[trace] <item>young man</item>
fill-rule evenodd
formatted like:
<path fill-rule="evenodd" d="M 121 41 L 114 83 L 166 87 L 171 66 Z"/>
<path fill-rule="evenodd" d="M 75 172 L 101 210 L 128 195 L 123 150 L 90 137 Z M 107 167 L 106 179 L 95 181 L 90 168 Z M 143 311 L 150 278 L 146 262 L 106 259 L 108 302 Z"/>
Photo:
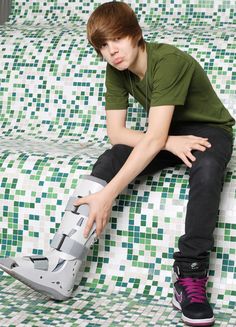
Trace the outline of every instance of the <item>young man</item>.
<path fill-rule="evenodd" d="M 185 234 L 179 238 L 179 251 L 174 254 L 173 278 L 174 290 L 173 305 L 182 311 L 182 317 L 185 322 L 197 326 L 214 324 L 213 312 L 207 300 L 205 287 L 209 262 L 209 252 L 213 246 L 213 231 L 215 227 L 224 172 L 232 151 L 232 128 L 234 120 L 217 96 L 201 66 L 189 55 L 170 45 L 149 43 L 145 42 L 135 14 L 127 4 L 118 2 L 109 2 L 98 7 L 91 16 L 87 24 L 88 39 L 99 55 L 107 61 L 106 78 L 106 110 L 108 135 L 113 146 L 111 150 L 107 150 L 98 160 L 93 169 L 92 175 L 107 181 L 106 187 L 99 193 L 80 200 L 76 204 L 88 203 L 91 210 L 88 225 L 88 231 L 95 220 L 99 236 L 108 221 L 112 202 L 125 187 L 138 175 L 151 174 L 163 168 L 184 162 L 190 169 L 190 188 L 186 219 Z M 126 112 L 128 105 L 128 94 L 132 94 L 148 112 L 149 123 L 146 133 L 126 129 Z"/>
<path fill-rule="evenodd" d="M 173 305 L 182 311 L 183 320 L 187 323 L 196 326 L 214 324 L 214 315 L 206 297 L 207 272 L 209 263 L 209 252 L 213 245 L 213 231 L 215 227 L 224 172 L 232 151 L 232 128 L 234 121 L 215 93 L 203 69 L 191 56 L 170 45 L 149 43 L 145 42 L 135 14 L 127 4 L 119 2 L 109 2 L 98 7 L 91 16 L 87 24 L 88 39 L 99 55 L 107 61 L 106 80 L 106 100 L 107 132 L 113 147 L 102 154 L 94 165 L 91 176 L 86 176 L 79 184 L 68 204 L 60 227 L 50 244 L 53 249 L 47 256 L 32 256 L 19 259 L 8 258 L 0 260 L 0 267 L 32 288 L 53 298 L 63 300 L 73 295 L 74 287 L 81 262 L 86 256 L 87 249 L 102 232 L 108 222 L 114 200 L 135 177 L 154 173 L 163 168 L 184 162 L 189 167 L 190 177 L 190 188 L 186 219 L 185 234 L 179 238 L 179 251 L 174 253 L 173 278 L 174 290 Z M 148 112 L 149 123 L 146 133 L 126 129 L 126 115 L 129 94 L 133 95 Z"/>

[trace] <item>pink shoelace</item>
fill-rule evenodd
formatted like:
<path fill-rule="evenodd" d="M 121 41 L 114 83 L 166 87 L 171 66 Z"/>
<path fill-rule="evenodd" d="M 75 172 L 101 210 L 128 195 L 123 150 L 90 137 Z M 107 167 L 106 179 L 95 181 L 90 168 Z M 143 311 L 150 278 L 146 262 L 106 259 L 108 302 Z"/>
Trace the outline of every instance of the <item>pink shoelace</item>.
<path fill-rule="evenodd" d="M 180 285 L 184 286 L 187 294 L 187 296 L 190 300 L 191 303 L 195 302 L 199 303 L 203 303 L 204 302 L 206 298 L 206 294 L 205 285 L 207 281 L 208 278 L 193 278 L 188 277 L 184 278 L 179 278 L 178 282 L 179 282 Z"/>

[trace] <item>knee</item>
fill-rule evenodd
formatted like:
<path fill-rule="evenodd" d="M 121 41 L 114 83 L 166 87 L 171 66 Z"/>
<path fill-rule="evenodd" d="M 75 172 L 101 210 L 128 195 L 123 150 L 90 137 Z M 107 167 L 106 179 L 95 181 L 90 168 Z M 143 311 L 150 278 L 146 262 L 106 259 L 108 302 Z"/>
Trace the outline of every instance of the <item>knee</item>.
<path fill-rule="evenodd" d="M 124 153 L 126 153 L 129 147 L 129 146 L 122 144 L 115 144 L 112 148 L 105 151 L 98 159 L 99 162 L 105 161 L 106 162 L 110 162 L 114 159 L 116 159 L 122 157 Z"/>
<path fill-rule="evenodd" d="M 106 150 L 103 154 L 99 156 L 99 157 L 93 166 L 93 168 L 91 174 L 93 176 L 100 178 L 104 180 L 108 183 L 112 179 L 114 174 L 113 173 L 114 168 L 113 165 L 114 160 L 112 158 L 111 154 L 111 150 Z"/>
<path fill-rule="evenodd" d="M 94 166 L 101 165 L 106 166 L 106 165 L 111 163 L 112 161 L 113 153 L 112 155 L 111 149 L 107 149 L 109 150 L 106 150 L 103 154 L 99 156 Z"/>
<path fill-rule="evenodd" d="M 218 182 L 222 183 L 222 179 L 224 171 L 224 169 L 219 163 L 214 156 L 209 155 L 201 158 L 199 160 L 197 159 L 192 168 L 190 173 L 190 177 L 193 178 L 193 177 L 197 178 L 198 183 L 202 185 L 209 186 Z"/>
<path fill-rule="evenodd" d="M 131 148 L 132 149 L 130 146 L 123 144 L 116 144 L 109 150 L 111 151 L 111 155 L 117 157 L 115 156 L 119 156 L 119 158 L 122 154 L 126 154 L 127 152 L 131 152 Z"/>
<path fill-rule="evenodd" d="M 101 178 L 107 181 L 108 182 L 112 179 L 119 170 L 124 163 L 132 148 L 126 145 L 121 144 L 117 144 L 112 147 L 112 148 L 105 151 L 98 159 L 93 167 L 92 174 L 93 176 Z"/>
<path fill-rule="evenodd" d="M 99 160 L 100 162 L 102 161 L 116 166 L 119 162 L 119 165 L 124 163 L 128 156 L 131 151 L 132 147 L 131 149 L 129 146 L 122 144 L 115 144 L 111 149 L 107 150 L 100 156 Z"/>

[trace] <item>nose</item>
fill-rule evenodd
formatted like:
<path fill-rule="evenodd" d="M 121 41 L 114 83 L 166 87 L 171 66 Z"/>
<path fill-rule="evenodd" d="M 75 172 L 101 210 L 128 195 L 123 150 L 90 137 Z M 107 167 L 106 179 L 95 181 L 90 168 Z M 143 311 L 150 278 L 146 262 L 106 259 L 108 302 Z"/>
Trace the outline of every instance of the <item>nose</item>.
<path fill-rule="evenodd" d="M 117 53 L 118 51 L 118 49 L 115 43 L 116 42 L 108 41 L 108 46 L 109 52 L 111 56 Z"/>

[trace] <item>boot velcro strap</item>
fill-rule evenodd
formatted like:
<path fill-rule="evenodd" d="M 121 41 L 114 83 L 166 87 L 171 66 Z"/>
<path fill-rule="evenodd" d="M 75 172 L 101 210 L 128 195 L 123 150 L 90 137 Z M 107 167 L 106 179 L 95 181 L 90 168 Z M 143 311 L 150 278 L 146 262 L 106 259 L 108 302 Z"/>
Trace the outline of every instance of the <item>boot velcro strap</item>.
<path fill-rule="evenodd" d="M 38 256 L 31 256 L 29 257 L 32 262 L 34 263 L 34 267 L 35 269 L 47 271 L 48 269 L 48 258 L 45 258 L 47 257 L 36 255 Z"/>
<path fill-rule="evenodd" d="M 64 234 L 56 233 L 51 243 L 51 247 L 56 249 L 57 250 L 62 252 L 73 256 L 76 258 L 80 259 L 84 258 L 85 255 L 87 251 L 87 248 L 83 245 L 82 244 L 77 242 L 66 235 Z"/>
<path fill-rule="evenodd" d="M 86 216 L 87 217 L 88 217 L 89 211 L 89 206 L 86 204 L 78 206 L 74 206 L 75 201 L 79 198 L 82 198 L 79 196 L 77 197 L 70 197 L 66 206 L 65 211 L 70 211 L 75 214 L 81 214 Z"/>
<path fill-rule="evenodd" d="M 79 207 L 74 206 L 75 201 L 79 198 L 75 197 L 70 197 L 66 206 L 65 211 L 71 211 L 73 212 L 78 210 L 75 210 Z"/>

